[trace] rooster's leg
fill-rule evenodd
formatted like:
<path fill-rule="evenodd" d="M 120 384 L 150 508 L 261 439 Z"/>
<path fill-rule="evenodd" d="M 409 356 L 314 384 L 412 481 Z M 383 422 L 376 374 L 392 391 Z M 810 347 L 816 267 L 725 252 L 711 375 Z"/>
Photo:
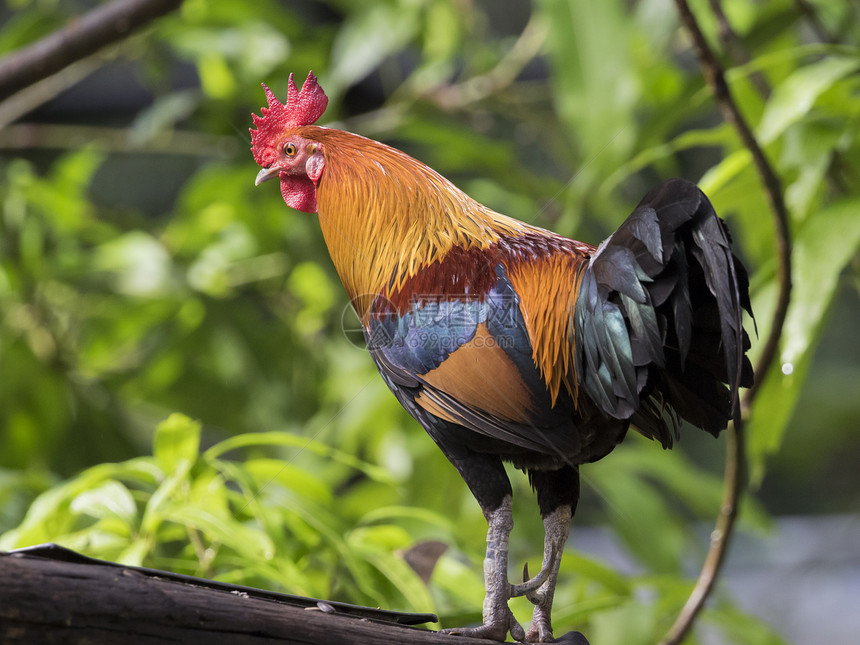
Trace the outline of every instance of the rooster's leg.
<path fill-rule="evenodd" d="M 508 552 L 508 540 L 512 525 L 511 497 L 507 496 L 499 507 L 487 515 L 489 525 L 486 554 L 484 561 L 484 576 L 486 593 L 483 605 L 483 624 L 477 627 L 446 629 L 445 633 L 504 641 L 509 633 L 516 641 L 524 641 L 525 632 L 516 620 L 508 606 L 511 586 L 507 576 Z"/>
<path fill-rule="evenodd" d="M 501 460 L 493 456 L 465 451 L 452 454 L 440 444 L 443 450 L 462 476 L 479 503 L 488 523 L 487 545 L 484 563 L 485 598 L 482 611 L 483 625 L 475 627 L 446 629 L 442 633 L 504 641 L 509 633 L 516 640 L 522 642 L 526 633 L 516 620 L 508 606 L 508 601 L 511 596 L 511 586 L 507 577 L 509 536 L 513 526 L 511 488 Z"/>
<path fill-rule="evenodd" d="M 535 604 L 531 625 L 527 634 L 527 641 L 537 643 L 551 642 L 553 638 L 553 631 L 551 621 L 551 611 L 562 551 L 569 535 L 571 512 L 570 506 L 565 505 L 559 507 L 544 518 L 545 534 L 544 555 L 542 569 L 549 572 L 547 579 L 535 592 L 527 595 L 528 599 Z"/>
<path fill-rule="evenodd" d="M 531 472 L 530 476 L 537 493 L 545 530 L 544 551 L 541 574 L 548 573 L 545 582 L 535 591 L 526 595 L 535 606 L 532 621 L 526 637 L 527 642 L 541 643 L 553 641 L 553 632 L 551 620 L 551 611 L 562 553 L 569 534 L 571 517 L 578 501 L 579 486 L 578 471 L 575 467 L 566 467 L 556 472 Z"/>

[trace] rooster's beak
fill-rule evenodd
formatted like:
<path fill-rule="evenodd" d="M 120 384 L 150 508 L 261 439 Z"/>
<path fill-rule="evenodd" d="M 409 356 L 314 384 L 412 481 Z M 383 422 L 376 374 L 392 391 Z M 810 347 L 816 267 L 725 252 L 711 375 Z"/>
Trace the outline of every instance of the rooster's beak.
<path fill-rule="evenodd" d="M 265 168 L 261 169 L 257 175 L 255 181 L 255 186 L 258 186 L 263 183 L 279 175 L 282 169 L 277 166 L 271 166 L 273 167 Z"/>

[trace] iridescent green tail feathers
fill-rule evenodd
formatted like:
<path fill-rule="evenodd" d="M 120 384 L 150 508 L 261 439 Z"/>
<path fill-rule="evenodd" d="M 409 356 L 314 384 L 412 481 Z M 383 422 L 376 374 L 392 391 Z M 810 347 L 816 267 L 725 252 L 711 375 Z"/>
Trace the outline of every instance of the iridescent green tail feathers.
<path fill-rule="evenodd" d="M 585 268 L 573 314 L 572 343 L 580 390 L 611 418 L 629 419 L 640 432 L 671 447 L 678 417 L 715 435 L 725 428 L 737 404 L 739 387 L 751 387 L 754 373 L 745 353 L 751 343 L 742 323 L 742 309 L 751 314 L 747 274 L 741 262 L 732 253 L 729 233 L 706 197 L 693 183 L 673 178 L 651 191 L 613 235 L 602 243 Z"/>

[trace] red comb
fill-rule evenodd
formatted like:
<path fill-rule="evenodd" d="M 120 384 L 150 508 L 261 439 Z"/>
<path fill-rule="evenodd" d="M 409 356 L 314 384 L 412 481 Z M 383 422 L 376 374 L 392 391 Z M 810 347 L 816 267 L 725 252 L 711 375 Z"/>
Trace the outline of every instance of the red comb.
<path fill-rule="evenodd" d="M 273 149 L 274 142 L 286 129 L 313 124 L 325 111 L 328 99 L 311 71 L 299 92 L 290 73 L 286 106 L 282 104 L 264 83 L 268 107 L 261 108 L 261 116 L 252 113 L 253 122 L 257 129 L 250 129 L 252 141 L 252 149 L 256 162 L 266 168 L 273 160 L 276 153 Z"/>

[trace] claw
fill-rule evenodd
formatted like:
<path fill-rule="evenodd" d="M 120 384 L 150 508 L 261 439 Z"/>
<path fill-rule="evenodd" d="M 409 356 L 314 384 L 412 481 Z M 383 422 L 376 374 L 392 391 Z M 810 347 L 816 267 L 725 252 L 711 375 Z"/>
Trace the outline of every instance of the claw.
<path fill-rule="evenodd" d="M 513 639 L 517 642 L 522 643 L 527 643 L 525 631 L 522 627 L 518 622 L 514 621 L 510 628 L 510 634 Z"/>
<path fill-rule="evenodd" d="M 554 545 L 551 550 L 550 559 L 546 566 L 542 567 L 539 573 L 533 578 L 529 580 L 528 575 L 527 563 L 525 564 L 523 573 L 524 580 L 522 584 L 511 585 L 510 596 L 512 598 L 523 596 L 527 596 L 531 602 L 535 603 L 531 596 L 534 591 L 536 590 L 548 579 L 554 568 L 553 564 L 558 556 L 557 549 Z"/>
<path fill-rule="evenodd" d="M 533 604 L 539 604 L 539 599 L 537 594 L 536 587 L 534 590 L 528 591 L 524 594 L 527 599 Z M 528 583 L 529 579 L 528 568 L 528 563 L 526 562 L 523 569 L 523 582 L 524 584 Z M 540 575 L 543 571 L 538 573 L 540 577 Z"/>
<path fill-rule="evenodd" d="M 508 634 L 509 633 L 516 642 L 527 643 L 525 629 L 517 622 L 512 613 L 508 610 L 506 618 L 474 627 L 470 627 L 450 628 L 439 630 L 440 634 L 463 636 L 467 637 L 500 641 L 505 641 Z"/>

